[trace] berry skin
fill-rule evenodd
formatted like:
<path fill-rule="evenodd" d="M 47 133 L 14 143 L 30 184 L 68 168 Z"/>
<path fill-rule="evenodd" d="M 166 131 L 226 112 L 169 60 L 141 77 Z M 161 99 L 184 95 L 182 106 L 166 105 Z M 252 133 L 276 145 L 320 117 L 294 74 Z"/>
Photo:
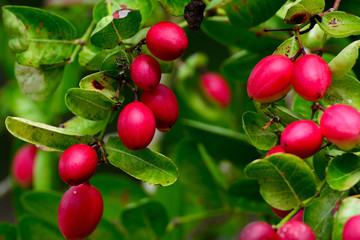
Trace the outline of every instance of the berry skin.
<path fill-rule="evenodd" d="M 200 82 L 201 88 L 207 97 L 220 106 L 220 107 L 225 108 L 229 106 L 232 96 L 232 94 L 230 86 L 226 80 L 220 74 L 212 72 L 209 72 L 202 74 L 200 78 Z"/>
<path fill-rule="evenodd" d="M 141 54 L 135 58 L 131 64 L 130 69 L 130 71 L 131 77 L 135 84 L 141 89 L 146 91 L 150 91 L 156 87 L 159 83 L 161 78 L 161 69 L 160 65 L 157 60 L 153 57 L 149 55 L 145 54 Z"/>
<path fill-rule="evenodd" d="M 171 61 L 176 59 L 183 55 L 187 48 L 188 44 L 188 40 L 185 31 L 180 27 L 176 24 L 167 21 L 163 21 L 156 24 L 151 27 L 147 34 L 146 39 L 146 43 L 149 50 L 153 55 L 162 60 L 167 61 Z"/>
<path fill-rule="evenodd" d="M 285 151 L 285 152 L 293 154 L 298 156 L 301 158 L 307 158 L 313 155 L 320 150 L 323 141 L 323 137 L 321 133 L 320 128 L 313 122 L 309 120 L 298 120 L 288 125 L 284 130 L 281 136 L 281 146 Z"/>
<path fill-rule="evenodd" d="M 278 229 L 277 234 L 279 240 L 316 240 L 315 234 L 309 226 L 301 221 L 291 220 L 287 222 L 284 225 Z"/>
<path fill-rule="evenodd" d="M 135 151 L 143 149 L 148 146 L 152 139 L 155 133 L 156 124 L 154 116 L 152 112 L 149 107 L 144 104 L 140 102 L 135 101 L 125 106 L 125 107 L 121 112 L 118 119 L 118 123 L 117 128 L 120 139 L 125 146 L 130 149 Z"/>
<path fill-rule="evenodd" d="M 358 215 L 351 217 L 345 224 L 343 230 L 342 237 L 343 235 L 343 240 L 356 240 L 360 239 L 360 227 L 359 229 L 360 223 L 360 215 Z"/>
<path fill-rule="evenodd" d="M 334 144 L 341 149 L 346 151 L 350 150 L 360 143 L 360 112 L 356 109 L 350 106 L 342 104 L 335 104 L 324 111 L 320 121 L 320 128 L 322 133 L 330 142 Z"/>
<path fill-rule="evenodd" d="M 281 210 L 271 207 L 273 206 L 270 206 L 273 211 L 278 217 L 283 218 L 287 216 L 292 210 L 293 209 L 286 211 Z"/>
<path fill-rule="evenodd" d="M 276 101 L 280 99 L 286 95 L 290 91 L 291 87 L 291 75 L 293 64 L 290 59 L 284 56 L 280 55 L 271 55 L 261 60 L 253 69 L 249 77 L 247 85 L 247 92 L 250 98 L 256 101 L 263 103 L 268 103 Z"/>
<path fill-rule="evenodd" d="M 92 177 L 95 172 L 97 167 L 98 159 L 96 151 L 91 147 L 85 144 L 76 144 L 71 146 L 64 151 L 59 161 L 58 169 L 61 179 L 66 183 L 73 186 L 78 185 L 87 181 Z"/>
<path fill-rule="evenodd" d="M 291 220 L 302 221 L 303 221 L 304 209 L 300 209 L 302 210 L 298 210 L 300 211 L 294 215 L 291 219 Z"/>
<path fill-rule="evenodd" d="M 14 157 L 12 165 L 12 174 L 17 183 L 22 187 L 26 188 L 31 186 L 33 181 L 33 172 L 37 150 L 36 146 L 34 145 L 26 144 L 28 145 L 25 145 L 19 149 Z"/>
<path fill-rule="evenodd" d="M 280 146 L 282 145 L 277 145 L 275 146 L 269 150 L 267 154 L 265 155 L 267 156 L 277 153 L 285 153 L 284 149 Z"/>
<path fill-rule="evenodd" d="M 325 61 L 320 57 L 316 55 L 311 54 L 307 54 L 300 57 L 294 64 L 291 76 L 291 82 L 295 90 L 300 96 L 306 100 L 314 102 L 321 100 L 325 96 L 326 92 L 330 86 L 332 81 L 331 71 L 329 67 Z"/>
<path fill-rule="evenodd" d="M 253 222 L 247 225 L 242 231 L 240 235 L 238 240 L 276 240 L 278 239 L 274 230 L 269 224 L 265 222 L 257 221 L 258 222 Z"/>
<path fill-rule="evenodd" d="M 92 187 L 89 183 L 85 183 L 80 185 L 69 188 L 64 194 L 60 202 L 58 213 L 58 222 L 60 230 L 67 240 L 83 239 L 90 235 L 95 229 L 99 223 L 101 219 L 103 212 L 103 200 L 101 195 L 99 191 L 93 186 Z"/>
<path fill-rule="evenodd" d="M 178 117 L 178 112 L 179 112 L 177 100 L 175 95 L 172 90 L 163 84 L 159 84 L 153 91 L 149 92 L 143 92 L 141 98 L 142 103 L 149 107 L 154 115 L 156 122 L 156 126 L 160 132 L 166 132 L 170 130 L 170 129 L 175 123 Z"/>

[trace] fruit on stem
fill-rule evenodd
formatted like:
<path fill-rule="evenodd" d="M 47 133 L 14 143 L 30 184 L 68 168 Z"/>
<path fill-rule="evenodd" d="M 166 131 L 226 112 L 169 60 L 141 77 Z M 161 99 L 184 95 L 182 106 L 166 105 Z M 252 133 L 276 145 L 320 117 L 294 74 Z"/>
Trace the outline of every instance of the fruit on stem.
<path fill-rule="evenodd" d="M 284 225 L 278 229 L 277 234 L 279 240 L 316 240 L 315 234 L 309 226 L 301 221 L 291 220 L 287 222 Z"/>
<path fill-rule="evenodd" d="M 253 222 L 247 225 L 242 231 L 240 235 L 238 240 L 276 240 L 278 239 L 274 230 L 271 226 L 271 225 L 265 222 L 257 221 L 258 222 Z"/>
<path fill-rule="evenodd" d="M 33 174 L 35 161 L 35 157 L 37 152 L 37 149 L 35 145 L 26 144 L 19 149 L 15 155 L 12 164 L 12 174 L 15 180 L 20 186 L 25 188 L 31 186 L 33 182 Z"/>
<path fill-rule="evenodd" d="M 200 85 L 202 90 L 209 99 L 220 106 L 220 107 L 225 108 L 230 104 L 232 97 L 231 87 L 230 86 L 226 79 L 221 76 L 220 74 L 213 72 L 206 72 L 201 75 L 200 80 Z"/>
<path fill-rule="evenodd" d="M 130 69 L 130 71 L 131 77 L 135 84 L 141 89 L 146 91 L 150 91 L 156 87 L 159 83 L 161 78 L 161 69 L 160 65 L 156 59 L 150 55 L 145 54 L 141 54 L 135 58 L 131 64 Z"/>
<path fill-rule="evenodd" d="M 292 210 L 293 209 L 285 211 L 277 209 L 271 206 L 270 206 L 273 211 L 278 217 L 283 218 L 287 216 Z"/>

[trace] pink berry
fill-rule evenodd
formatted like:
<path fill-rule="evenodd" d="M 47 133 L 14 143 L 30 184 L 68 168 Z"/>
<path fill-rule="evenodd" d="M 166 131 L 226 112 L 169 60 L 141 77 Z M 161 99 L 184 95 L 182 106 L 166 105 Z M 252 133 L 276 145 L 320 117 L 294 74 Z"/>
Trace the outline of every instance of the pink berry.
<path fill-rule="evenodd" d="M 345 224 L 343 230 L 342 237 L 343 235 L 343 240 L 356 240 L 360 239 L 360 215 L 358 215 L 351 217 Z"/>
<path fill-rule="evenodd" d="M 294 64 L 291 76 L 291 82 L 295 90 L 300 96 L 306 100 L 315 102 L 321 100 L 325 96 L 326 92 L 330 86 L 332 81 L 331 71 L 329 67 L 325 61 L 320 57 L 316 55 L 311 54 L 307 54 L 299 58 Z"/>
<path fill-rule="evenodd" d="M 230 103 L 232 96 L 231 88 L 227 81 L 220 74 L 213 72 L 208 72 L 201 75 L 200 82 L 201 88 L 207 97 L 220 106 L 224 108 L 228 106 Z"/>
<path fill-rule="evenodd" d="M 320 128 L 313 122 L 309 120 L 298 120 L 288 125 L 284 130 L 281 136 L 281 145 L 285 152 L 293 154 L 298 156 L 301 158 L 307 158 L 313 155 L 320 150 L 323 141 L 323 137 L 321 133 Z"/>
<path fill-rule="evenodd" d="M 131 64 L 130 69 L 130 71 L 131 77 L 135 84 L 141 89 L 146 91 L 150 91 L 158 85 L 160 81 L 161 77 L 161 69 L 160 65 L 157 60 L 153 57 L 149 55 L 145 54 L 141 54 L 135 58 Z"/>
<path fill-rule="evenodd" d="M 314 233 L 310 227 L 306 224 L 300 221 L 293 220 L 289 220 L 291 221 L 286 222 L 283 226 L 278 229 L 277 234 L 279 240 L 316 240 L 315 234 Z"/>
<path fill-rule="evenodd" d="M 343 150 L 350 150 L 360 143 L 360 112 L 356 109 L 350 106 L 342 104 L 336 104 L 326 109 L 321 117 L 320 124 L 320 128 L 323 135 L 332 143 Z"/>
<path fill-rule="evenodd" d="M 23 187 L 29 187 L 32 185 L 33 179 L 33 172 L 35 161 L 35 157 L 37 152 L 37 148 L 33 145 L 28 144 L 23 146 L 19 149 L 14 157 L 12 165 L 12 173 L 14 178 L 19 185 Z"/>
<path fill-rule="evenodd" d="M 156 125 L 154 116 L 152 112 L 149 107 L 144 104 L 140 102 L 135 101 L 125 106 L 125 107 L 121 112 L 118 119 L 118 123 L 117 128 L 120 139 L 124 145 L 128 148 L 132 150 L 139 150 L 143 149 L 148 146 L 152 139 L 155 133 Z"/>
<path fill-rule="evenodd" d="M 101 195 L 99 191 L 93 186 L 92 187 L 89 183 L 85 183 L 80 185 L 69 188 L 64 194 L 60 202 L 58 213 L 58 222 L 60 230 L 67 240 L 83 239 L 90 235 L 95 229 L 99 223 L 101 219 L 103 211 L 103 200 Z"/>
<path fill-rule="evenodd" d="M 92 177 L 95 172 L 97 167 L 98 159 L 96 151 L 91 147 L 85 144 L 76 144 L 71 146 L 64 151 L 59 161 L 58 169 L 61 179 L 66 183 L 73 186 L 83 183 L 87 181 Z"/>
<path fill-rule="evenodd" d="M 277 237 L 275 232 L 273 228 L 269 224 L 265 222 L 257 221 L 258 222 L 253 222 L 247 225 L 242 231 L 240 235 L 238 240 L 277 240 Z"/>
<path fill-rule="evenodd" d="M 163 21 L 156 24 L 151 27 L 147 34 L 146 39 L 146 43 L 148 48 L 153 55 L 162 60 L 167 61 L 171 61 L 176 59 L 183 55 L 187 48 L 188 44 L 188 40 L 185 32 L 182 28 L 175 24 L 167 21 Z"/>
<path fill-rule="evenodd" d="M 274 213 L 281 218 L 283 218 L 287 216 L 292 210 L 289 210 L 285 211 L 274 208 L 271 206 L 270 206 Z"/>
<path fill-rule="evenodd" d="M 268 103 L 273 102 L 280 99 L 286 95 L 290 91 L 291 87 L 291 75 L 293 64 L 290 59 L 284 56 L 280 55 L 271 55 L 261 60 L 253 69 L 248 80 L 247 90 L 249 97 L 256 101 L 264 103 Z"/>
<path fill-rule="evenodd" d="M 303 221 L 304 209 L 300 209 L 302 210 L 298 210 L 300 211 L 296 213 L 291 219 L 291 220 L 302 221 Z"/>
<path fill-rule="evenodd" d="M 143 92 L 141 97 L 141 101 L 147 106 L 148 106 L 154 115 L 156 122 L 156 126 L 160 131 L 165 132 L 169 131 L 170 129 L 175 123 L 178 117 L 178 112 L 179 112 L 177 100 L 175 95 L 172 90 L 163 84 L 159 84 L 153 91 L 149 92 Z"/>
<path fill-rule="evenodd" d="M 282 145 L 277 145 L 275 146 L 269 150 L 267 154 L 265 155 L 267 156 L 277 153 L 285 153 L 284 149 L 280 146 Z"/>

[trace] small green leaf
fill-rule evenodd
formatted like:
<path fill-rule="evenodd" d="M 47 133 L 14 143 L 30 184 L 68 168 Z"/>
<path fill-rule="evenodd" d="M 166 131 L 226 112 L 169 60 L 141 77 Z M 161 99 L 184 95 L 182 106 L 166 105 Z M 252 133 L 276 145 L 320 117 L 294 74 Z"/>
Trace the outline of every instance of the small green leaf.
<path fill-rule="evenodd" d="M 40 240 L 38 239 L 47 240 L 62 240 L 64 239 L 59 230 L 58 227 L 54 227 L 46 223 L 35 217 L 31 216 L 25 216 L 21 218 L 19 222 L 20 236 L 22 240 Z"/>
<path fill-rule="evenodd" d="M 258 149 L 263 150 L 269 150 L 277 144 L 278 138 L 274 131 L 273 127 L 271 125 L 268 129 L 264 130 L 262 129 L 265 125 L 266 124 L 263 120 L 260 114 L 253 112 L 245 112 L 243 115 L 242 119 L 242 123 L 244 131 L 250 142 L 250 143 Z"/>
<path fill-rule="evenodd" d="M 184 10 L 185 6 L 192 0 L 159 0 L 166 10 L 171 14 L 175 16 L 183 16 L 184 14 Z"/>
<path fill-rule="evenodd" d="M 49 149 L 59 151 L 64 151 L 69 147 L 75 144 L 80 143 L 89 144 L 92 140 L 92 138 L 80 134 L 67 129 L 59 128 L 44 124 L 30 121 L 25 119 L 14 117 L 7 117 L 5 123 L 8 131 L 16 137 L 20 139 L 34 144 L 43 146 Z"/>
<path fill-rule="evenodd" d="M 100 68 L 102 72 L 106 71 L 108 76 L 115 77 L 113 78 L 118 78 L 119 75 L 118 74 L 122 71 L 122 67 L 118 66 L 118 63 L 122 63 L 118 61 L 120 60 L 118 59 L 125 58 L 126 63 L 130 64 L 131 60 L 131 56 L 126 52 L 124 47 L 122 46 L 120 46 L 120 47 L 117 51 L 109 53 L 102 63 L 101 68 Z"/>
<path fill-rule="evenodd" d="M 116 93 L 116 89 L 118 84 L 118 81 L 106 75 L 106 71 L 104 72 L 100 72 L 94 73 L 83 78 L 80 82 L 79 86 L 83 89 L 92 90 L 100 92 L 106 96 L 111 99 L 111 98 L 115 97 Z"/>
<path fill-rule="evenodd" d="M 78 116 L 76 116 L 61 125 L 61 127 L 67 129 L 83 134 L 92 136 L 98 133 L 102 130 L 103 130 L 106 124 L 106 119 L 99 121 L 94 121 L 82 118 Z"/>
<path fill-rule="evenodd" d="M 296 156 L 291 154 L 284 154 L 280 153 L 271 155 L 263 159 L 256 160 L 251 163 L 245 168 L 245 172 L 248 177 L 257 178 L 260 184 L 260 192 L 265 201 L 275 208 L 282 210 L 289 210 L 301 204 L 305 200 L 313 196 L 316 191 L 316 186 L 315 177 L 312 171 L 309 167 L 303 160 Z"/>
<path fill-rule="evenodd" d="M 304 99 L 297 94 L 295 94 L 292 106 L 292 111 L 293 111 L 303 116 L 307 119 L 311 119 L 312 111 L 311 106 L 312 108 L 313 103 Z"/>
<path fill-rule="evenodd" d="M 163 155 L 159 153 L 153 151 L 147 148 L 139 151 L 132 151 L 128 149 L 123 145 L 118 137 L 110 137 L 108 141 L 105 146 L 106 153 L 108 154 L 108 159 L 111 164 L 119 168 L 130 175 L 138 179 L 146 182 L 153 185 L 157 185 L 166 186 L 170 185 L 176 181 L 178 177 L 178 170 L 175 164 L 170 159 Z"/>
<path fill-rule="evenodd" d="M 168 216 L 166 210 L 163 205 L 158 202 L 147 201 L 146 199 L 136 204 L 129 205 L 127 209 L 122 212 L 121 218 L 123 225 L 131 237 L 131 239 L 143 240 L 152 239 L 158 239 L 165 234 L 166 227 L 168 223 Z"/>
<path fill-rule="evenodd" d="M 69 89 L 65 97 L 66 104 L 70 111 L 79 116 L 86 119 L 93 120 L 102 120 L 106 118 L 111 110 L 111 108 L 115 102 L 103 94 L 97 91 L 81 89 L 79 88 L 73 88 Z"/>
<path fill-rule="evenodd" d="M 90 38 L 91 43 L 96 46 L 100 48 L 112 49 L 118 45 L 124 39 L 130 38 L 135 35 L 138 31 L 140 27 L 141 19 L 141 14 L 139 10 L 124 10 L 118 10 L 119 18 L 115 18 L 112 16 L 107 16 L 101 19 L 96 26 Z"/>
<path fill-rule="evenodd" d="M 324 11 L 325 5 L 325 1 L 323 0 L 302 0 L 301 2 L 296 4 L 290 8 L 287 12 L 285 19 L 284 18 L 285 23 L 290 24 L 300 24 L 306 22 L 310 19 L 310 17 L 320 13 Z"/>
<path fill-rule="evenodd" d="M 329 184 L 333 189 L 338 190 L 342 190 L 340 191 L 346 190 L 354 186 L 360 179 L 360 158 L 354 154 L 350 153 L 346 153 L 336 157 L 331 160 L 326 170 L 327 175 L 326 179 Z"/>
<path fill-rule="evenodd" d="M 108 221 L 102 218 L 99 224 L 96 228 L 94 232 L 87 238 L 85 239 L 92 240 L 97 240 L 101 239 L 108 240 L 121 240 L 125 238 L 123 236 L 114 225 Z"/>
<path fill-rule="evenodd" d="M 342 201 L 339 207 L 339 208 L 335 214 L 334 219 L 333 230 L 332 239 L 335 240 L 342 240 L 342 234 L 345 223 L 352 217 L 360 214 L 360 199 L 351 197 L 352 198 L 347 198 Z"/>
<path fill-rule="evenodd" d="M 329 64 L 333 78 L 339 78 L 343 76 L 349 72 L 353 67 L 355 64 L 359 54 L 360 42 L 360 40 L 356 41 L 355 41 L 342 50 Z"/>
<path fill-rule="evenodd" d="M 314 170 L 317 176 L 321 181 L 325 179 L 326 175 L 326 169 L 330 160 L 330 157 L 327 150 L 325 149 L 323 149 L 319 151 L 313 156 L 313 162 Z"/>
<path fill-rule="evenodd" d="M 336 12 L 331 12 L 327 13 L 322 17 L 322 21 L 318 23 L 321 29 L 327 34 L 332 37 L 337 38 L 344 38 L 353 35 L 359 35 L 360 33 L 360 18 L 354 15 L 339 11 L 334 11 Z"/>
<path fill-rule="evenodd" d="M 276 54 L 285 56 L 289 58 L 294 57 L 297 53 L 299 49 L 299 47 L 298 43 L 295 38 L 295 36 L 292 37 L 286 40 L 275 50 L 273 54 Z"/>
<path fill-rule="evenodd" d="M 90 70 L 100 70 L 102 64 L 106 57 L 110 54 L 114 52 L 118 51 L 119 47 L 115 47 L 114 49 L 101 49 L 96 47 L 89 42 L 86 46 L 83 46 L 83 47 L 79 54 L 79 61 L 80 65 L 85 67 Z"/>
<path fill-rule="evenodd" d="M 16 226 L 10 223 L 6 222 L 2 222 L 1 224 L 0 222 L 0 239 L 5 240 L 17 240 L 18 238 L 18 231 Z"/>
<path fill-rule="evenodd" d="M 94 6 L 93 11 L 93 18 L 96 23 L 98 23 L 103 18 L 109 15 L 107 7 L 108 2 L 105 3 L 105 0 L 100 0 L 102 1 L 98 1 L 96 5 Z M 114 12 L 122 8 L 120 6 L 118 2 L 114 0 L 110 2 L 113 13 Z"/>

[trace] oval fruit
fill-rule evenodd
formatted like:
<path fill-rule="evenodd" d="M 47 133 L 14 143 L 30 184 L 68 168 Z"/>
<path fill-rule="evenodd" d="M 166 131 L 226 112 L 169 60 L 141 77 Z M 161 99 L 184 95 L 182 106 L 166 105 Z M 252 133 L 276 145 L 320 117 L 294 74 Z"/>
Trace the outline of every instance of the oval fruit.
<path fill-rule="evenodd" d="M 360 239 L 360 227 L 359 229 L 360 223 L 360 215 L 358 215 L 351 217 L 345 224 L 343 230 L 342 237 L 343 235 L 343 240 L 356 240 Z"/>
<path fill-rule="evenodd" d="M 242 231 L 240 235 L 238 240 L 277 240 L 277 237 L 275 232 L 271 225 L 265 222 L 257 221 L 258 222 L 253 222 L 247 225 Z"/>
<path fill-rule="evenodd" d="M 230 86 L 226 80 L 220 74 L 213 72 L 209 72 L 202 74 L 200 78 L 200 83 L 202 91 L 203 91 L 208 98 L 220 106 L 224 108 L 228 106 L 231 102 L 232 94 Z"/>
<path fill-rule="evenodd" d="M 291 220 L 287 222 L 284 225 L 278 229 L 277 234 L 279 240 L 316 240 L 315 234 L 309 226 L 301 221 Z"/>
<path fill-rule="evenodd" d="M 275 146 L 268 151 L 266 155 L 267 156 L 277 153 L 285 153 L 284 149 L 280 146 L 282 145 L 277 145 Z"/>
<path fill-rule="evenodd" d="M 15 155 L 12 164 L 12 174 L 15 180 L 20 186 L 25 187 L 29 187 L 32 185 L 33 179 L 33 175 L 36 153 L 37 153 L 37 149 L 35 145 L 26 144 L 19 149 Z"/>
<path fill-rule="evenodd" d="M 141 89 L 146 91 L 150 91 L 156 87 L 159 83 L 161 78 L 161 67 L 157 60 L 153 57 L 149 55 L 145 54 L 141 54 L 135 58 L 131 64 L 130 69 L 130 71 L 131 77 L 135 84 Z"/>

